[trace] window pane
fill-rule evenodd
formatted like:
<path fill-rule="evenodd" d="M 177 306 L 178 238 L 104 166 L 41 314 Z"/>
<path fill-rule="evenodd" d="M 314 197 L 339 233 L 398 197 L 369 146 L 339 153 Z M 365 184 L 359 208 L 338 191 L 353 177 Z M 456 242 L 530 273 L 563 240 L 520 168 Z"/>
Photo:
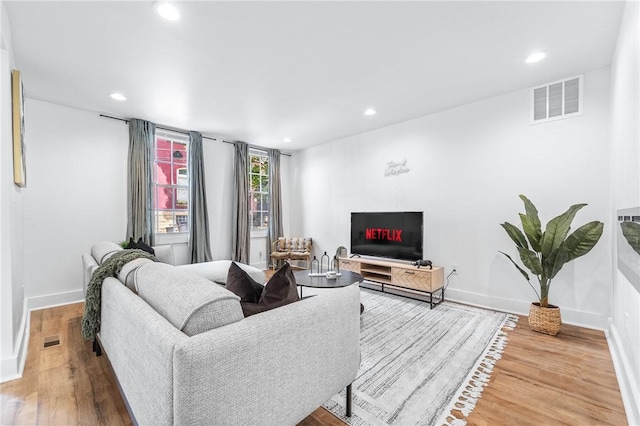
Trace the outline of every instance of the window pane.
<path fill-rule="evenodd" d="M 257 229 L 260 227 L 261 216 L 260 212 L 252 212 L 251 214 L 251 218 L 252 228 Z"/>
<path fill-rule="evenodd" d="M 176 223 L 179 232 L 187 232 L 189 231 L 188 224 L 188 213 L 184 212 L 176 212 Z"/>
<path fill-rule="evenodd" d="M 187 165 L 187 149 L 186 144 L 178 143 L 174 143 L 172 149 L 172 158 L 174 163 L 183 167 Z"/>
<path fill-rule="evenodd" d="M 160 184 L 173 184 L 172 180 L 171 171 L 172 167 L 170 162 L 161 162 L 157 162 L 155 167 L 156 171 L 155 175 L 156 181 L 155 183 Z"/>
<path fill-rule="evenodd" d="M 257 156 L 251 156 L 250 159 L 250 173 L 252 173 L 259 174 L 260 170 L 260 158 Z"/>
<path fill-rule="evenodd" d="M 175 224 L 174 215 L 172 211 L 156 211 L 156 233 L 166 233 L 175 231 Z"/>
<path fill-rule="evenodd" d="M 268 193 L 269 189 L 269 185 L 268 176 L 262 176 L 261 179 L 261 191 L 267 193 Z"/>
<path fill-rule="evenodd" d="M 172 188 L 165 186 L 156 186 L 156 200 L 155 207 L 160 210 L 171 209 L 173 200 L 172 193 Z"/>
<path fill-rule="evenodd" d="M 255 192 L 259 192 L 260 190 L 260 176 L 256 174 L 252 174 L 250 175 L 251 181 L 251 187 L 250 191 Z"/>

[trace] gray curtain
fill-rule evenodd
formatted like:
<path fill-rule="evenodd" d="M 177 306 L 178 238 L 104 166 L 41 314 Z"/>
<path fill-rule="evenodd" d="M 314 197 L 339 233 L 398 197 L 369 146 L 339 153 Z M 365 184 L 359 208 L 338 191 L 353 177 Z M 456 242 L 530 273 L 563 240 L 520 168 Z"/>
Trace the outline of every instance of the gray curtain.
<path fill-rule="evenodd" d="M 232 251 L 232 257 L 235 261 L 247 264 L 250 262 L 250 254 L 249 205 L 249 187 L 248 164 L 249 159 L 248 154 L 248 144 L 241 142 L 234 142 L 234 190 L 233 194 L 234 198 L 233 202 Z"/>
<path fill-rule="evenodd" d="M 153 182 L 152 168 L 155 126 L 152 122 L 132 118 L 129 122 L 129 144 L 127 178 L 127 230 L 126 239 L 133 238 L 137 241 L 140 237 L 149 245 L 155 245 L 152 216 Z"/>
<path fill-rule="evenodd" d="M 268 149 L 269 171 L 269 216 L 267 238 L 267 249 L 266 253 L 271 253 L 273 240 L 274 242 L 280 237 L 284 236 L 282 213 L 281 181 L 280 174 L 280 150 Z"/>
<path fill-rule="evenodd" d="M 203 160 L 202 135 L 200 133 L 191 131 L 189 135 L 190 140 L 189 145 L 188 162 L 190 194 L 189 205 L 189 227 L 190 235 L 188 244 L 189 258 L 190 263 L 194 263 L 207 262 L 212 260 L 210 248 L 209 235 L 208 212 L 207 208 L 204 167 Z"/>

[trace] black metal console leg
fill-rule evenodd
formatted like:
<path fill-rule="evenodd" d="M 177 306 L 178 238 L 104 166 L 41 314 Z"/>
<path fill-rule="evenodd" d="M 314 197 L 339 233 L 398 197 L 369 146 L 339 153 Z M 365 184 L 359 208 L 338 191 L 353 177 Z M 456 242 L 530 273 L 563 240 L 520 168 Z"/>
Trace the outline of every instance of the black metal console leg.
<path fill-rule="evenodd" d="M 352 384 L 349 384 L 346 389 L 346 415 L 347 417 L 351 417 L 352 413 Z"/>
<path fill-rule="evenodd" d="M 100 356 L 102 355 L 102 351 L 99 342 L 96 340 L 98 339 L 94 339 L 93 344 L 93 350 L 96 354 L 96 356 Z"/>

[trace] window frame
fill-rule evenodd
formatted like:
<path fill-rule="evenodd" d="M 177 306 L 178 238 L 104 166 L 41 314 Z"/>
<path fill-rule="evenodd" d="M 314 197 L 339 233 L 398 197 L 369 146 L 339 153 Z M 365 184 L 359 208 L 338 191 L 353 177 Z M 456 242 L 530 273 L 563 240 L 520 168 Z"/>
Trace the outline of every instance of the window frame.
<path fill-rule="evenodd" d="M 259 194 L 261 199 L 270 198 L 269 183 L 270 167 L 268 155 L 266 150 L 255 148 L 249 148 L 248 174 L 249 182 L 249 191 L 248 208 L 250 217 L 249 222 L 249 229 L 251 237 L 266 237 L 268 232 L 268 224 L 263 228 L 255 228 L 253 224 L 254 212 L 261 212 L 261 215 L 265 215 L 268 217 L 270 210 L 270 205 L 268 209 L 264 210 L 262 204 L 259 210 L 254 210 L 252 200 L 255 194 Z M 267 163 L 267 168 L 265 173 L 263 174 L 260 166 L 257 174 L 252 171 L 252 161 L 253 157 L 259 157 L 261 162 L 263 161 Z M 260 178 L 260 191 L 253 191 L 253 176 L 256 176 Z M 267 178 L 266 191 L 262 184 L 262 178 Z"/>
<path fill-rule="evenodd" d="M 165 244 L 184 243 L 188 242 L 190 235 L 189 228 L 181 231 L 179 224 L 185 220 L 177 219 L 181 216 L 186 216 L 188 222 L 190 199 L 190 187 L 191 183 L 188 170 L 189 136 L 181 132 L 161 129 L 156 129 L 154 137 L 152 168 L 152 226 L 154 230 L 155 244 Z M 175 228 L 175 232 L 159 232 L 160 226 L 158 222 L 159 212 L 171 212 L 172 222 Z M 157 208 L 158 202 L 156 198 L 160 188 L 170 189 L 172 205 L 170 209 L 163 209 Z M 169 149 L 170 155 L 168 160 L 158 155 L 158 143 L 159 139 L 171 142 Z M 158 171 L 162 169 L 161 164 L 166 166 L 168 163 L 170 170 L 170 175 L 164 174 L 172 180 L 168 183 L 158 183 Z M 183 161 L 176 163 L 173 153 L 178 150 L 175 145 L 185 145 L 183 150 L 186 154 Z M 187 209 L 177 209 L 178 199 L 178 194 L 184 191 L 187 195 Z M 179 183 L 180 171 L 186 169 L 186 185 Z"/>

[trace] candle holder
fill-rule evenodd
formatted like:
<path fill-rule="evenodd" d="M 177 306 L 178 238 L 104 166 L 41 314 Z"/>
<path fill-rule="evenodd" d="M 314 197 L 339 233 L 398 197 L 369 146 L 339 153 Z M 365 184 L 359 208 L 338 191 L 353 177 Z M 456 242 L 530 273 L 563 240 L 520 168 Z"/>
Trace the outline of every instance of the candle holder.
<path fill-rule="evenodd" d="M 320 265 L 320 272 L 321 274 L 328 271 L 330 267 L 330 259 L 326 251 L 325 251 L 323 255 L 321 256 Z M 326 270 L 322 268 L 325 266 L 325 258 L 326 260 Z"/>
<path fill-rule="evenodd" d="M 310 275 L 315 273 L 318 274 L 320 273 L 320 264 L 316 256 L 314 255 L 313 259 L 311 262 Z M 314 269 L 315 267 L 315 271 L 314 273 Z"/>
<path fill-rule="evenodd" d="M 332 270 L 338 273 L 340 272 L 339 265 L 339 260 L 336 255 L 335 257 L 334 255 L 333 261 L 332 259 L 331 270 Z"/>

